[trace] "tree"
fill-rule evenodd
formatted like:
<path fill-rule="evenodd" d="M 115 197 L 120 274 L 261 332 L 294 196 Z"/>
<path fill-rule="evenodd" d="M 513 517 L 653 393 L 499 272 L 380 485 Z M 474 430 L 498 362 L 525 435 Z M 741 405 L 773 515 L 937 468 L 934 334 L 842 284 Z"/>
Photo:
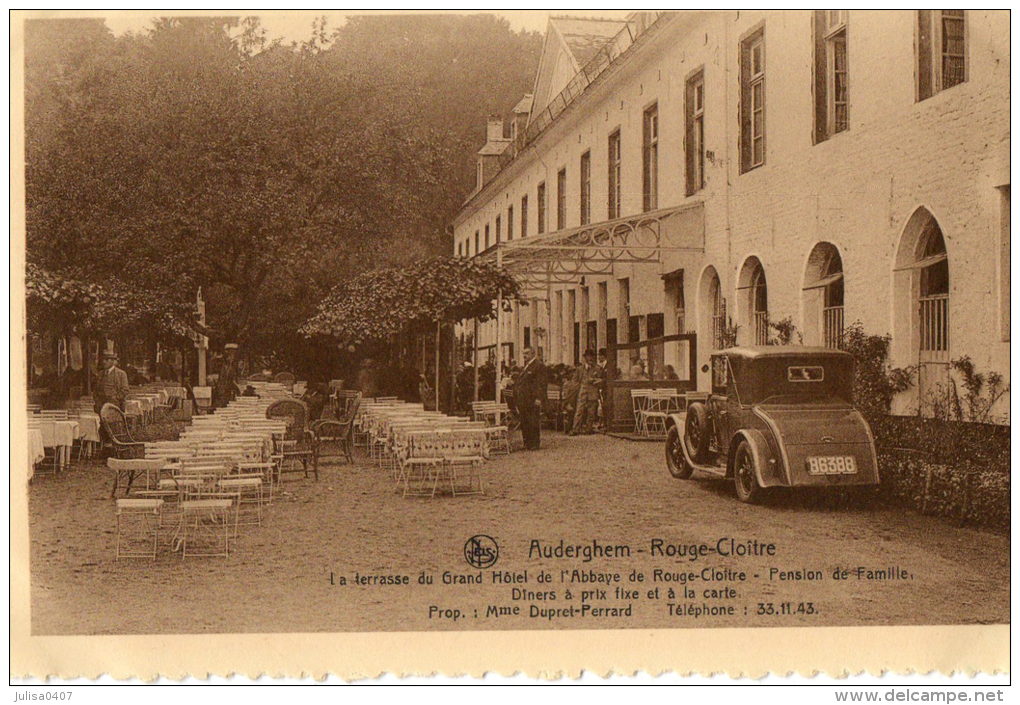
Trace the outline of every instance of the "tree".
<path fill-rule="evenodd" d="M 192 301 L 199 286 L 206 295 L 209 327 L 255 352 L 300 358 L 298 329 L 335 282 L 371 268 L 413 263 L 451 249 L 445 226 L 470 188 L 474 152 L 483 139 L 484 117 L 512 106 L 533 75 L 539 47 L 537 36 L 512 33 L 505 23 L 474 17 L 416 18 L 356 18 L 332 35 L 320 22 L 309 41 L 287 45 L 266 42 L 257 20 L 250 18 L 161 18 L 147 32 L 114 37 L 98 22 L 36 21 L 26 28 L 26 163 L 28 259 L 56 276 L 103 285 L 116 281 L 132 291 L 181 304 Z"/>
<path fill-rule="evenodd" d="M 437 322 L 452 322 L 474 317 L 484 321 L 495 317 L 497 298 L 502 297 L 505 311 L 511 311 L 511 302 L 526 303 L 519 284 L 509 273 L 487 262 L 460 258 L 433 258 L 406 267 L 383 269 L 365 273 L 338 285 L 320 304 L 316 313 L 301 329 L 305 335 L 330 335 L 340 344 L 357 346 L 368 342 L 384 340 L 399 333 L 416 333 L 432 329 Z"/>

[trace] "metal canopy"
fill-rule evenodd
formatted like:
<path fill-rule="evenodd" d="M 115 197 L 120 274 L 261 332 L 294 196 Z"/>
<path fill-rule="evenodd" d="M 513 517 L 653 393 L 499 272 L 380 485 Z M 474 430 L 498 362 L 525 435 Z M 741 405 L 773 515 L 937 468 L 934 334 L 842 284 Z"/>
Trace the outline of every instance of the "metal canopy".
<path fill-rule="evenodd" d="M 557 231 L 535 237 L 501 242 L 482 254 L 483 258 L 494 261 L 512 273 L 526 290 L 547 290 L 549 286 L 578 283 L 583 276 L 611 276 L 614 264 L 641 264 L 660 263 L 663 252 L 704 252 L 703 204 L 699 202 Z"/>

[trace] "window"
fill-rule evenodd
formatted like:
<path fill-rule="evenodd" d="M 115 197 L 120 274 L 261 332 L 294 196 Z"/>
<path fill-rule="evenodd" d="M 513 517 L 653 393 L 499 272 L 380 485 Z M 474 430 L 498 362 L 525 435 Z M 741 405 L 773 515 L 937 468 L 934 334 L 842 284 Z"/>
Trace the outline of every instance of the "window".
<path fill-rule="evenodd" d="M 490 225 L 486 223 L 484 230 L 485 234 L 484 240 L 484 244 L 486 251 L 490 246 Z"/>
<path fill-rule="evenodd" d="M 480 252 L 480 231 L 476 230 L 474 237 L 474 249 L 476 255 Z"/>
<path fill-rule="evenodd" d="M 814 12 L 815 55 L 814 60 L 815 130 L 815 142 L 820 142 L 848 128 L 847 35 L 846 10 L 822 10 Z"/>
<path fill-rule="evenodd" d="M 621 170 L 621 154 L 620 131 L 616 130 L 609 136 L 608 147 L 608 212 L 607 216 L 610 220 L 620 217 L 621 186 L 620 182 Z"/>
<path fill-rule="evenodd" d="M 949 279 L 948 261 L 943 234 L 935 221 L 931 219 L 922 237 L 918 263 L 920 274 L 919 304 L 920 320 L 920 349 L 922 362 L 946 358 L 949 347 L 948 343 L 949 333 L 948 317 Z"/>
<path fill-rule="evenodd" d="M 495 220 L 495 243 L 497 244 L 501 242 L 501 217 L 497 216 Z"/>
<path fill-rule="evenodd" d="M 754 341 L 756 345 L 769 345 L 769 336 L 767 296 L 767 285 L 763 268 L 759 265 L 752 279 L 750 296 L 752 308 L 752 319 L 754 331 Z"/>
<path fill-rule="evenodd" d="M 591 206 L 590 192 L 591 164 L 590 151 L 586 151 L 581 157 L 580 162 L 580 225 L 587 225 L 590 221 L 590 204 Z"/>
<path fill-rule="evenodd" d="M 643 132 L 642 153 L 643 175 L 643 211 L 654 210 L 657 206 L 658 170 L 658 115 L 657 104 L 645 109 L 643 117 Z"/>
<path fill-rule="evenodd" d="M 513 240 L 514 215 L 513 206 L 512 205 L 507 208 L 507 240 Z"/>
<path fill-rule="evenodd" d="M 843 343 L 844 323 L 844 279 L 842 258 L 837 248 L 829 242 L 820 242 L 813 247 L 809 255 L 802 294 L 804 316 L 803 323 L 803 339 L 808 345 L 820 344 L 830 348 L 840 349 Z"/>
<path fill-rule="evenodd" d="M 749 256 L 741 268 L 738 280 L 738 317 L 740 329 L 749 331 L 751 345 L 769 345 L 769 328 L 767 283 L 763 266 L 757 256 Z"/>
<path fill-rule="evenodd" d="M 723 349 L 730 344 L 728 340 L 729 335 L 728 330 L 725 300 L 722 295 L 721 283 L 714 269 L 709 274 L 709 293 L 708 297 L 711 315 L 712 345 L 713 349 Z"/>
<path fill-rule="evenodd" d="M 705 184 L 704 177 L 705 150 L 704 143 L 704 72 L 700 70 L 686 82 L 685 100 L 686 112 L 685 116 L 686 134 L 685 147 L 686 169 L 686 194 L 690 196 L 703 188 Z"/>
<path fill-rule="evenodd" d="M 521 220 L 521 237 L 523 238 L 527 236 L 528 224 L 528 195 L 523 195 L 521 201 L 521 206 L 520 210 Z"/>
<path fill-rule="evenodd" d="M 918 73 L 917 78 L 918 100 L 923 100 L 941 91 L 967 81 L 966 50 L 966 18 L 964 10 L 918 10 Z"/>
<path fill-rule="evenodd" d="M 744 172 L 762 165 L 765 160 L 765 139 L 764 135 L 765 107 L 765 83 L 764 30 L 763 27 L 741 42 L 740 60 L 741 108 L 740 112 L 741 132 L 741 171 Z"/>
<path fill-rule="evenodd" d="M 566 226 L 566 169 L 564 168 L 557 173 L 557 230 L 563 230 Z"/>
<path fill-rule="evenodd" d="M 546 187 L 544 182 L 538 185 L 537 190 L 537 216 L 538 220 L 537 225 L 537 231 L 539 235 L 545 232 L 546 222 Z"/>

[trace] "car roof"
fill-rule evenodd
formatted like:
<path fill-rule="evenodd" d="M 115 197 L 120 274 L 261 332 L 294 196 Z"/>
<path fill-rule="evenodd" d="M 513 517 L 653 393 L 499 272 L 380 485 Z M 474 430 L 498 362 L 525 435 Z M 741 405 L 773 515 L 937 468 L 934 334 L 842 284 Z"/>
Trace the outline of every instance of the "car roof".
<path fill-rule="evenodd" d="M 733 347 L 722 350 L 717 354 L 753 359 L 786 357 L 793 356 L 817 356 L 840 357 L 850 357 L 849 353 L 837 349 L 815 346 L 788 345 L 784 346 L 768 346 L 756 345 L 754 346 L 741 346 Z"/>

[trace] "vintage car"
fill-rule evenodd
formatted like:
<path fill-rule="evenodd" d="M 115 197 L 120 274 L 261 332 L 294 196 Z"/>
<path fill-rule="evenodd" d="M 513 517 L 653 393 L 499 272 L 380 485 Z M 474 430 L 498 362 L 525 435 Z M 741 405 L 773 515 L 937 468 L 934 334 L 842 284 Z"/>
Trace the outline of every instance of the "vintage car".
<path fill-rule="evenodd" d="M 673 414 L 667 420 L 666 460 L 669 472 L 676 478 L 689 478 L 694 470 L 733 480 L 740 501 L 756 502 L 766 487 L 874 485 L 879 482 L 874 439 L 867 422 L 852 405 L 853 359 L 848 353 L 833 349 L 796 346 L 750 346 L 726 349 L 711 357 L 712 390 L 704 402 L 692 402 L 685 413 Z"/>

